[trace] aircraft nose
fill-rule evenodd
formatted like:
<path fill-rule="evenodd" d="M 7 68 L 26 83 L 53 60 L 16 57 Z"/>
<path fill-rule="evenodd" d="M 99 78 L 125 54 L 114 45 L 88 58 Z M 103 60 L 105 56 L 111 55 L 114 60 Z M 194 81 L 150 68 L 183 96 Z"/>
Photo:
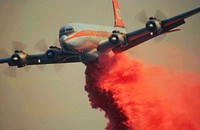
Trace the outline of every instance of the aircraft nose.
<path fill-rule="evenodd" d="M 62 35 L 60 38 L 60 42 L 63 43 L 65 43 L 65 41 L 67 38 L 67 36 L 66 35 Z"/>
<path fill-rule="evenodd" d="M 60 38 L 60 44 L 62 48 L 72 50 L 74 48 L 72 44 L 68 41 L 67 40 L 68 37 L 66 35 L 62 35 Z"/>

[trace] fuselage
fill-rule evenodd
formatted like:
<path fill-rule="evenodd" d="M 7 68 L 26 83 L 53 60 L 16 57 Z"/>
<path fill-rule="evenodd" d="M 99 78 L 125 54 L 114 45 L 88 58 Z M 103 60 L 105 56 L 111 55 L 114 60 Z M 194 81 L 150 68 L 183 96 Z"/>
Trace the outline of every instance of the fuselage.
<path fill-rule="evenodd" d="M 103 41 L 108 40 L 108 38 L 112 33 L 115 30 L 125 33 L 125 29 L 106 26 L 96 25 L 89 24 L 75 23 L 70 23 L 72 24 L 68 24 L 60 28 L 59 34 L 60 42 L 61 47 L 65 50 L 72 50 L 79 51 L 87 53 L 88 52 L 95 52 L 97 48 Z"/>

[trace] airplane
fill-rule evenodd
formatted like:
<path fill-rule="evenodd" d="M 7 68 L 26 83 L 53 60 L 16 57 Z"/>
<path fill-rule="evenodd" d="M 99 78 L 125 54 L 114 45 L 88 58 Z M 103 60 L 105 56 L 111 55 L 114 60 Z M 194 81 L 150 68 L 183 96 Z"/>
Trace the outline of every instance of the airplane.
<path fill-rule="evenodd" d="M 177 31 L 180 30 L 175 28 L 186 23 L 185 22 L 185 19 L 191 16 L 200 12 L 200 7 L 167 19 L 161 20 L 155 17 L 149 17 L 149 18 L 144 27 L 138 30 L 126 33 L 125 25 L 121 13 L 119 6 L 118 0 L 112 0 L 114 15 L 114 27 L 112 27 L 97 25 L 78 23 L 72 23 L 62 26 L 59 31 L 59 37 L 60 47 L 54 46 L 50 46 L 44 53 L 40 54 L 28 54 L 21 50 L 15 50 L 14 54 L 9 57 L 0 59 L 0 64 L 6 63 L 10 66 L 15 66 L 19 68 L 24 67 L 28 65 L 38 65 L 51 64 L 68 63 L 79 62 L 86 63 L 94 60 L 98 58 L 100 54 L 105 53 L 112 51 L 115 54 L 121 53 L 146 41 L 161 35 Z"/>

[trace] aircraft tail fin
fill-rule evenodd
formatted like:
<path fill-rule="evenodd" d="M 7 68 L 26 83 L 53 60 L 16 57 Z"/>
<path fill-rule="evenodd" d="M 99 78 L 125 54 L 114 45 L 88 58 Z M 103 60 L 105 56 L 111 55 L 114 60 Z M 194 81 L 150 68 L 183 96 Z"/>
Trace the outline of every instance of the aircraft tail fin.
<path fill-rule="evenodd" d="M 125 28 L 124 22 L 122 18 L 121 12 L 119 6 L 118 0 L 112 0 L 114 13 L 115 23 L 115 27 L 118 27 Z"/>

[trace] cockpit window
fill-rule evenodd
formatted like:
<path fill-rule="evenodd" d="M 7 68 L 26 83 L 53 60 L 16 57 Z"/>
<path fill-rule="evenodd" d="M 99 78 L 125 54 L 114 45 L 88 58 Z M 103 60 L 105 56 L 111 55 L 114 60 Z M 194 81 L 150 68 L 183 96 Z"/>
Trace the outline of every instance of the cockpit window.
<path fill-rule="evenodd" d="M 61 29 L 60 32 L 60 34 L 64 34 L 65 33 L 65 29 Z"/>
<path fill-rule="evenodd" d="M 59 36 L 60 37 L 63 35 L 69 35 L 75 31 L 73 27 L 69 26 L 65 27 L 63 27 L 60 29 Z"/>
<path fill-rule="evenodd" d="M 72 28 L 66 28 L 65 32 L 66 31 L 67 32 L 71 32 L 75 30 Z"/>

